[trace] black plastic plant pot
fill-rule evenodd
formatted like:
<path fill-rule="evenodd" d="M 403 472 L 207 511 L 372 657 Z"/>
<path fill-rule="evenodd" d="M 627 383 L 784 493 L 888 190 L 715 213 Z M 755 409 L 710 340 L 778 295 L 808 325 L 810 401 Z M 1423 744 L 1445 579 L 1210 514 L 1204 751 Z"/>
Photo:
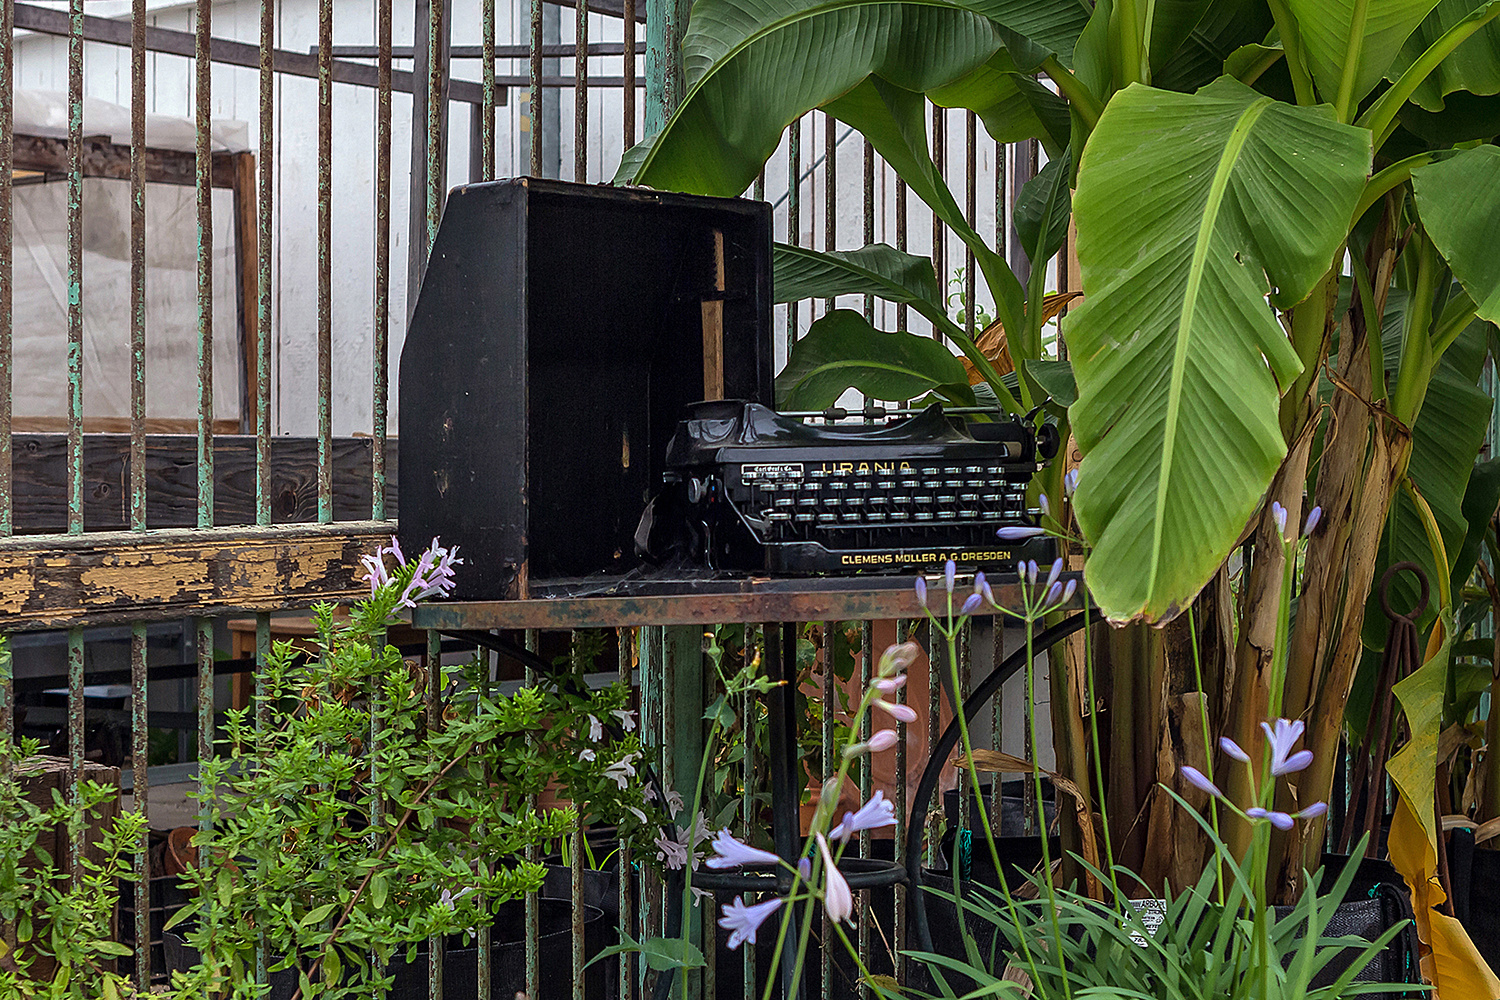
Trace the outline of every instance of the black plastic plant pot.
<path fill-rule="evenodd" d="M 571 969 L 571 907 L 568 901 L 543 897 L 540 901 L 538 946 L 541 987 L 535 1000 L 570 1000 L 572 993 L 571 975 L 557 975 L 557 969 Z M 525 901 L 512 900 L 498 906 L 491 932 L 491 995 L 501 999 L 526 990 Z M 474 941 L 455 936 L 447 940 L 443 965 L 443 1000 L 471 1000 L 478 995 L 478 951 Z M 387 1000 L 429 1000 L 429 966 L 425 944 L 413 963 L 407 963 L 401 949 L 386 970 L 395 979 Z M 165 933 L 164 949 L 169 970 L 186 972 L 198 963 L 199 955 L 175 930 Z M 585 995 L 591 997 L 618 996 L 613 963 L 604 960 L 585 970 Z M 596 907 L 585 906 L 583 927 L 586 955 L 591 957 L 605 946 L 606 932 L 603 912 Z M 289 1000 L 296 993 L 296 972 L 285 970 L 270 975 L 269 1000 Z"/>

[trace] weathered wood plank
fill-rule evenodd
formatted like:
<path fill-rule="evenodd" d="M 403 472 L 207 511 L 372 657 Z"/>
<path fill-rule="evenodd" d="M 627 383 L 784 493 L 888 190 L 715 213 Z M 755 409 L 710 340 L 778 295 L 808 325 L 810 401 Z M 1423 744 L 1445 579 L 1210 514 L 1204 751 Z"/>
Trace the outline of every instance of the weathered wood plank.
<path fill-rule="evenodd" d="M 17 134 L 14 138 L 14 161 L 17 168 L 53 174 L 66 174 L 68 170 L 67 140 L 63 138 Z M 130 176 L 130 147 L 99 138 L 86 138 L 82 144 L 83 176 L 128 180 Z M 143 152 L 146 182 L 188 186 L 196 182 L 196 166 L 194 153 L 150 147 Z M 235 156 L 248 154 L 215 153 L 212 157 L 212 187 L 231 188 L 235 186 Z"/>
<path fill-rule="evenodd" d="M 14 524 L 17 535 L 62 532 L 66 526 L 65 435 L 55 434 L 18 434 L 14 436 L 13 479 Z M 190 527 L 196 524 L 196 437 L 192 435 L 148 435 L 146 456 L 147 522 L 150 528 Z M 129 434 L 89 434 L 84 441 L 84 521 L 87 531 L 119 531 L 129 526 Z M 271 504 L 273 521 L 280 524 L 313 522 L 317 515 L 317 442 L 310 438 L 275 437 L 271 443 Z M 215 437 L 215 525 L 253 524 L 255 520 L 255 437 L 225 434 Z M 334 519 L 356 520 L 370 517 L 372 438 L 342 438 L 334 440 Z M 398 510 L 397 441 L 387 441 L 387 514 L 394 519 Z"/>
<path fill-rule="evenodd" d="M 82 535 L 51 535 L 0 539 L 0 632 L 159 620 L 231 612 L 276 610 L 303 607 L 320 600 L 347 601 L 368 594 L 360 559 L 386 543 L 394 527 L 390 522 L 357 521 L 330 524 L 216 529 L 170 529 L 142 532 L 92 532 Z"/>

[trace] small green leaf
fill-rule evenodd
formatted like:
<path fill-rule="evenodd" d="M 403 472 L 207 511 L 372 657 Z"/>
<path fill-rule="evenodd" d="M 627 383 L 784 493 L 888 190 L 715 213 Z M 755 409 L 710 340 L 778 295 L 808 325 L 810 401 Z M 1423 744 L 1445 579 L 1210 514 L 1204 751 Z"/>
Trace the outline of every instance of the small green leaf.
<path fill-rule="evenodd" d="M 94 941 L 90 946 L 92 950 L 104 954 L 122 957 L 129 957 L 132 953 L 131 949 L 125 945 L 118 942 L 107 940 Z"/>
<path fill-rule="evenodd" d="M 376 910 L 384 910 L 388 889 L 386 877 L 382 872 L 373 876 L 370 889 L 372 904 Z"/>
<path fill-rule="evenodd" d="M 1077 389 L 1070 362 L 1044 359 L 1036 359 L 1025 362 L 1028 374 L 1045 390 L 1055 403 L 1065 407 L 1070 406 L 1077 400 Z"/>
<path fill-rule="evenodd" d="M 311 911 L 300 921 L 299 926 L 306 928 L 319 924 L 331 914 L 337 905 L 336 903 L 329 903 L 318 907 Z"/>

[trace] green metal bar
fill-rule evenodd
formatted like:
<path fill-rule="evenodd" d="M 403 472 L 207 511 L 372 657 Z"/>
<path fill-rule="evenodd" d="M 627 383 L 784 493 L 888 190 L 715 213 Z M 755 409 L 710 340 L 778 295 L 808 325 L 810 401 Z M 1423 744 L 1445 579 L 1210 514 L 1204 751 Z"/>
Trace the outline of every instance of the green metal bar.
<path fill-rule="evenodd" d="M 664 710 L 662 714 L 663 784 L 682 795 L 688 810 L 692 805 L 692 798 L 705 745 L 705 723 L 703 718 L 707 691 L 703 682 L 703 628 L 695 626 L 670 626 L 662 629 L 661 681 Z M 695 944 L 703 946 L 701 921 L 695 917 L 699 907 L 683 900 L 683 925 Z M 687 975 L 688 1000 L 697 1000 L 704 995 L 702 975 Z M 696 828 L 696 816 L 686 814 L 684 822 L 689 829 Z M 688 841 L 690 854 L 696 847 L 691 836 Z"/>
<path fill-rule="evenodd" d="M 803 119 L 799 117 L 790 127 L 788 142 L 787 243 L 792 246 L 800 246 L 801 201 L 800 197 L 801 179 L 801 136 Z M 787 304 L 787 344 L 789 352 L 798 339 L 800 304 L 794 301 Z"/>
<path fill-rule="evenodd" d="M 825 167 L 824 174 L 825 202 L 824 249 L 829 252 L 837 249 L 837 123 L 833 116 L 824 113 L 824 157 Z M 834 310 L 835 304 L 835 297 L 828 297 L 824 302 L 825 314 Z M 824 948 L 826 954 L 831 948 Z"/>
<path fill-rule="evenodd" d="M 971 230 L 975 229 L 977 213 L 977 114 L 967 110 L 964 117 L 965 127 L 965 169 L 966 219 Z M 976 283 L 974 251 L 966 243 L 964 257 L 965 331 L 971 341 L 976 336 Z"/>
<path fill-rule="evenodd" d="M 871 956 L 871 935 L 873 919 L 870 909 L 871 890 L 862 890 L 858 912 L 857 947 L 861 959 L 868 969 Z M 873 680 L 873 644 L 872 623 L 864 620 L 860 625 L 860 688 L 862 692 L 869 689 Z M 859 775 L 860 803 L 868 802 L 873 792 L 872 754 L 866 753 L 860 758 Z M 859 857 L 866 858 L 871 857 L 872 845 L 871 830 L 861 830 L 859 837 Z M 872 719 L 867 711 L 861 722 L 860 741 L 869 741 L 873 733 Z M 861 980 L 858 992 L 859 1000 L 869 1000 L 870 992 L 868 984 Z M 869 189 L 867 176 L 867 194 Z"/>
<path fill-rule="evenodd" d="M 947 297 L 946 262 L 946 230 L 935 211 L 932 215 L 932 260 L 940 295 Z M 946 146 L 946 110 L 934 104 L 931 109 L 932 153 L 939 180 L 945 183 Z M 931 335 L 936 339 L 942 339 L 941 331 L 935 325 Z"/>
<path fill-rule="evenodd" d="M 332 115 L 333 0 L 319 0 L 318 107 L 318 204 L 317 215 L 318 237 L 318 314 L 317 319 L 318 395 L 318 522 L 327 524 L 333 520 L 332 496 Z"/>
<path fill-rule="evenodd" d="M 147 632 L 145 624 L 134 624 L 131 631 L 132 718 L 131 723 L 132 746 L 131 750 L 132 790 L 134 808 L 143 816 L 149 816 L 149 733 L 147 688 Z M 134 902 L 135 982 L 138 993 L 149 994 L 151 976 L 150 915 L 149 829 L 143 829 L 133 860 Z"/>
<path fill-rule="evenodd" d="M 530 47 L 527 122 L 529 129 L 529 174 L 537 178 L 543 175 L 542 156 L 542 137 L 540 131 L 541 108 L 543 97 L 541 85 L 543 74 L 543 21 L 542 0 L 530 0 Z"/>
<path fill-rule="evenodd" d="M 269 612 L 256 613 L 255 657 L 256 661 L 254 726 L 258 735 L 264 735 L 270 725 L 270 707 L 268 702 L 260 700 L 265 667 L 272 650 Z M 255 955 L 255 981 L 259 986 L 268 983 L 267 947 L 263 933 L 257 944 Z M 378 758 L 376 734 L 372 733 L 372 762 Z M 378 807 L 372 811 L 373 827 L 378 828 L 380 819 Z M 372 773 L 371 782 L 375 784 L 375 777 Z M 271 0 L 264 0 L 268 7 Z"/>
<path fill-rule="evenodd" d="M 862 234 L 862 246 L 870 246 L 875 242 L 874 233 L 874 193 L 875 159 L 873 146 L 869 140 L 864 140 L 864 154 Z M 873 295 L 867 294 L 864 298 L 864 312 L 866 320 L 873 324 L 874 320 L 875 299 Z"/>
<path fill-rule="evenodd" d="M 209 760 L 213 755 L 215 680 L 213 667 L 214 641 L 213 618 L 195 618 L 198 677 L 197 702 L 198 730 L 197 759 L 200 763 Z M 213 828 L 209 809 L 212 789 L 208 786 L 206 774 L 199 768 L 199 829 L 206 832 Z M 215 863 L 204 851 L 199 863 L 206 866 Z"/>
<path fill-rule="evenodd" d="M 132 7 L 131 52 L 131 161 L 130 174 L 131 196 L 130 225 L 131 295 L 131 434 L 129 480 L 130 524 L 134 530 L 144 530 L 146 526 L 145 444 L 146 396 L 146 194 L 145 171 L 146 145 L 146 59 L 145 36 L 146 0 L 134 0 Z"/>
<path fill-rule="evenodd" d="M 838 622 L 822 622 L 822 643 L 821 768 L 820 781 L 825 784 L 835 773 L 838 766 L 835 743 L 835 707 L 837 703 L 835 662 Z M 824 946 L 819 950 L 821 964 L 820 993 L 822 1000 L 831 1000 L 835 935 L 825 907 L 822 913 L 821 940 Z"/>
<path fill-rule="evenodd" d="M 936 747 L 940 734 L 941 692 L 939 636 L 929 627 L 929 639 L 927 643 L 929 671 L 928 676 L 928 687 L 929 699 L 927 725 L 927 747 Z M 937 850 L 940 836 L 941 802 L 940 797 L 937 803 L 930 805 L 927 820 L 927 842 L 925 846 L 925 862 L 929 868 L 937 864 Z"/>
<path fill-rule="evenodd" d="M 212 0 L 196 0 L 195 29 L 195 185 L 197 216 L 197 292 L 198 376 L 199 388 L 198 411 L 198 526 L 203 529 L 214 525 L 213 388 L 213 259 L 212 182 L 211 30 Z"/>
<path fill-rule="evenodd" d="M 574 180 L 580 183 L 587 183 L 588 143 L 588 36 L 588 0 L 575 0 L 575 34 L 574 131 Z"/>
<path fill-rule="evenodd" d="M 896 248 L 904 253 L 908 247 L 908 239 L 907 186 L 898 173 L 895 178 L 894 188 Z M 896 328 L 904 332 L 907 328 L 908 306 L 903 302 L 896 306 Z"/>
<path fill-rule="evenodd" d="M 896 725 L 897 738 L 895 768 L 894 808 L 898 821 L 894 829 L 894 859 L 904 860 L 906 848 L 907 786 L 908 742 L 907 723 L 898 721 Z M 896 951 L 894 969 L 898 983 L 905 983 L 906 960 L 904 954 L 906 941 L 908 912 L 906 886 L 897 884 L 895 893 L 893 944 Z M 900 618 L 896 622 L 896 638 L 898 643 L 906 640 L 910 622 Z M 907 704 L 907 686 L 903 685 L 896 693 L 896 703 Z"/>
<path fill-rule="evenodd" d="M 392 91 L 392 0 L 378 0 L 379 85 L 377 95 L 376 131 L 375 281 L 372 380 L 373 445 L 372 450 L 372 520 L 384 520 L 386 516 L 386 470 L 385 453 L 388 433 L 390 282 Z M 486 0 L 488 40 L 493 45 L 493 0 Z M 492 63 L 490 59 L 487 84 L 492 84 Z M 491 105 L 486 121 L 493 125 L 493 109 Z M 493 127 L 489 154 L 493 157 Z"/>
<path fill-rule="evenodd" d="M 14 87 L 0 85 L 0 538 L 12 534 L 12 439 L 11 435 L 13 340 L 13 227 L 12 186 L 14 123 Z M 11 82 L 14 75 L 14 0 L 0 0 L 0 81 Z M 9 697 L 0 689 L 0 700 Z"/>
<path fill-rule="evenodd" d="M 756 781 L 755 754 L 758 715 L 754 689 L 748 687 L 744 693 L 742 728 L 745 745 L 741 774 L 741 840 L 750 843 L 754 803 L 754 789 Z M 742 962 L 743 1000 L 754 1000 L 759 995 L 756 986 L 756 958 L 754 942 L 747 941 L 741 946 L 744 952 Z M 747 624 L 745 628 L 744 655 L 748 662 L 754 657 L 757 643 L 756 626 Z M 757 182 L 759 189 L 756 199 L 763 200 L 764 173 Z M 755 894 L 750 894 L 749 902 L 756 902 Z"/>
<path fill-rule="evenodd" d="M 525 897 L 525 942 L 526 992 L 528 997 L 538 997 L 540 989 L 539 917 L 540 902 L 539 893 L 530 891 Z M 539 646 L 539 633 L 535 630 L 527 630 L 525 634 L 525 646 L 530 653 L 537 653 Z M 529 843 L 526 847 L 526 859 L 533 863 L 539 862 L 540 852 L 537 844 Z M 534 669 L 529 666 L 525 668 L 525 682 L 534 687 L 540 680 Z M 534 796 L 528 796 L 528 810 L 534 814 L 538 808 L 538 798 Z"/>
<path fill-rule="evenodd" d="M 629 843 L 623 839 L 618 843 L 619 859 L 619 917 L 621 931 L 635 937 L 638 933 L 635 921 L 632 886 L 633 860 Z M 621 682 L 629 688 L 632 684 L 632 652 L 633 630 L 626 628 L 617 629 L 618 667 Z M 636 988 L 632 954 L 626 950 L 619 955 L 618 971 L 620 987 L 620 1000 L 635 1000 Z"/>
<path fill-rule="evenodd" d="M 83 0 L 69 0 L 68 91 L 69 114 L 67 148 L 68 162 L 67 195 L 67 336 L 68 399 L 67 410 L 67 529 L 69 534 L 83 531 L 82 443 L 83 435 L 83 354 L 84 325 L 82 295 L 83 272 L 82 163 L 84 75 Z"/>
<path fill-rule="evenodd" d="M 495 0 L 482 0 L 482 49 L 483 67 L 482 71 L 481 138 L 481 172 L 485 180 L 495 179 L 496 173 L 495 128 L 496 98 L 495 69 L 495 49 L 496 23 Z M 487 991 L 488 987 L 481 987 L 482 991 Z M 487 981 L 481 976 L 481 983 Z"/>
<path fill-rule="evenodd" d="M 67 637 L 68 645 L 67 659 L 68 669 L 68 740 L 71 776 L 70 791 L 74 805 L 81 803 L 81 783 L 84 774 L 85 756 L 84 654 L 83 632 L 81 628 L 69 629 Z M 76 830 L 69 830 L 69 865 L 71 877 L 75 887 L 81 883 L 84 873 L 82 864 L 86 829 L 81 825 Z"/>
<path fill-rule="evenodd" d="M 492 929 L 490 920 L 483 920 L 477 930 L 476 937 L 477 1000 L 492 1000 L 491 964 Z M 481 649 L 478 654 L 483 657 L 483 664 L 479 677 L 479 695 L 487 700 L 491 695 L 491 672 L 490 653 Z M 493 869 L 489 859 L 481 862 L 481 874 L 490 875 Z M 485 769 L 486 782 L 490 780 L 492 773 L 487 763 Z"/>
<path fill-rule="evenodd" d="M 622 149 L 628 149 L 636 144 L 636 19 L 635 14 L 636 0 L 622 0 L 623 53 L 622 58 L 622 118 L 623 134 Z"/>
<path fill-rule="evenodd" d="M 446 123 L 446 80 L 448 68 L 445 56 L 448 26 L 447 13 L 448 0 L 430 0 L 427 38 L 428 60 L 426 142 L 425 230 L 423 234 L 423 260 L 429 254 L 441 219 L 445 186 L 444 127 Z"/>
<path fill-rule="evenodd" d="M 681 43 L 687 24 L 691 0 L 647 0 L 646 93 L 645 134 L 649 137 L 659 133 L 677 108 L 683 89 L 683 74 L 681 60 Z"/>
<path fill-rule="evenodd" d="M 427 724 L 430 731 L 441 728 L 443 720 L 442 702 L 443 674 L 441 663 L 441 633 L 430 629 L 426 634 L 426 651 L 425 664 L 428 682 L 426 694 Z M 428 938 L 429 957 L 428 968 L 428 996 L 433 1000 L 442 1000 L 444 993 L 444 937 L 436 934 Z"/>
<path fill-rule="evenodd" d="M 260 0 L 259 68 L 259 128 L 257 226 L 257 296 L 256 311 L 257 333 L 256 424 L 256 524 L 271 524 L 270 490 L 271 408 L 270 384 L 272 375 L 272 248 L 274 185 L 274 90 L 275 0 Z"/>

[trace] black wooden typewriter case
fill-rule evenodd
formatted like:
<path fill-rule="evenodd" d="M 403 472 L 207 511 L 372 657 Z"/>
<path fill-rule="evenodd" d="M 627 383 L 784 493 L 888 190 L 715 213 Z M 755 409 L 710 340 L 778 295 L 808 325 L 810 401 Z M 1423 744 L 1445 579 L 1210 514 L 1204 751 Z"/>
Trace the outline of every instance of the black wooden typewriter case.
<path fill-rule="evenodd" d="M 722 396 L 766 402 L 772 399 L 771 215 L 768 204 L 524 178 L 461 187 L 450 193 L 402 352 L 399 383 L 401 542 L 410 553 L 437 537 L 462 549 L 455 599 L 482 600 L 595 590 L 639 573 L 632 536 L 646 504 L 663 479 L 665 452 L 685 406 L 705 398 L 704 303 L 722 302 Z M 722 244 L 723 279 L 716 273 L 717 244 Z"/>

